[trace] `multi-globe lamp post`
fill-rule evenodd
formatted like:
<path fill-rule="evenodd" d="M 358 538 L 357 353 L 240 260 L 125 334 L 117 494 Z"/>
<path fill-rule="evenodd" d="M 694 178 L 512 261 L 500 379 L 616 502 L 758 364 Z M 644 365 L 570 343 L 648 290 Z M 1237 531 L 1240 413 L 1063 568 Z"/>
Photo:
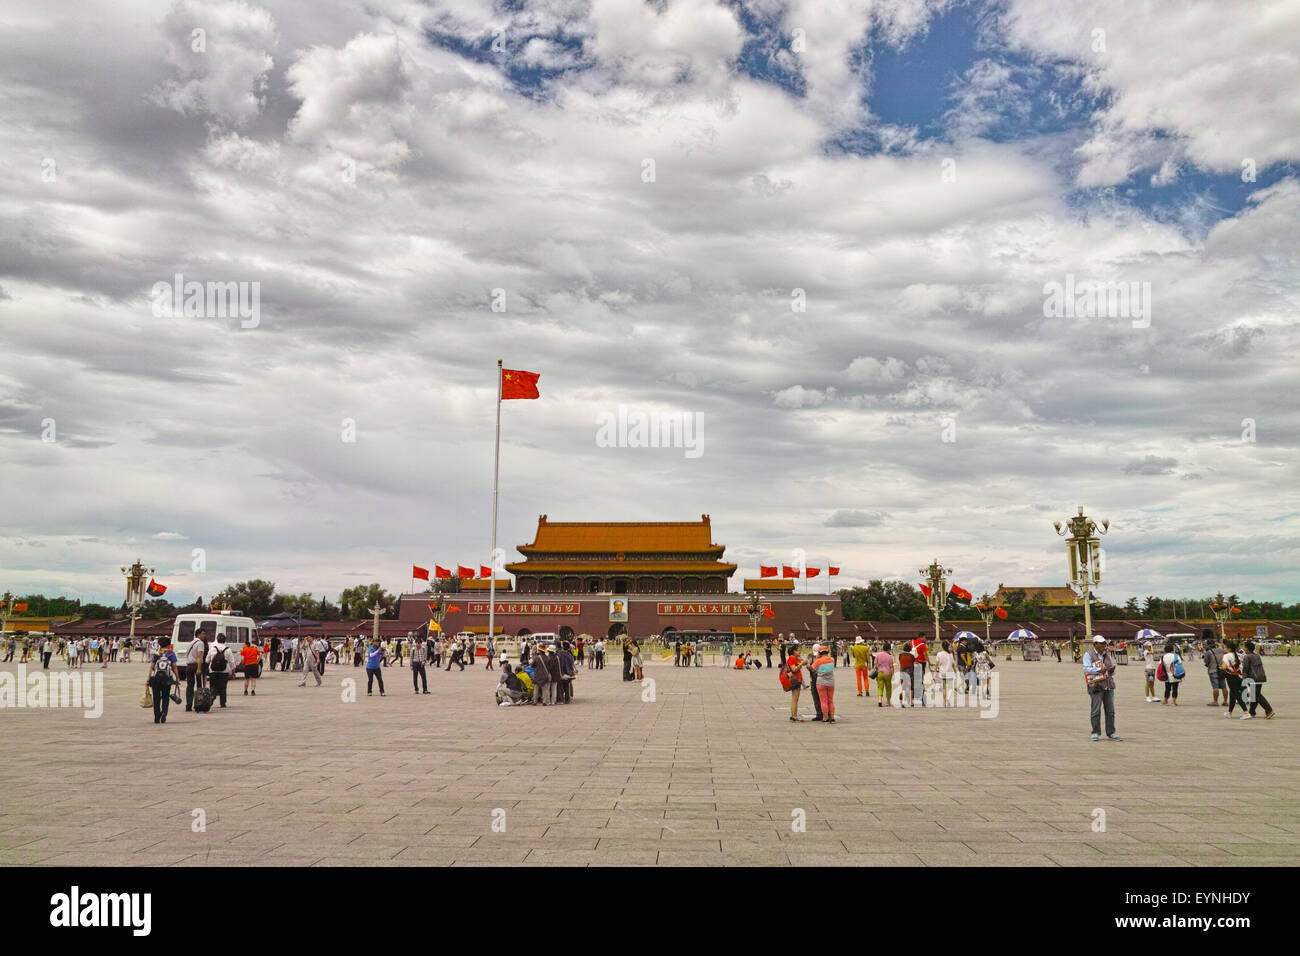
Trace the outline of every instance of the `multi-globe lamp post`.
<path fill-rule="evenodd" d="M 134 633 L 135 623 L 139 616 L 139 612 L 145 601 L 145 576 L 152 576 L 155 572 L 154 568 L 145 568 L 138 558 L 134 565 L 121 567 L 121 572 L 126 576 L 127 584 L 126 603 L 130 611 L 130 623 L 129 638 L 134 645 Z"/>
<path fill-rule="evenodd" d="M 1062 522 L 1054 522 L 1054 527 L 1058 535 L 1066 538 L 1070 583 L 1077 588 L 1079 596 L 1075 599 L 1083 603 L 1084 608 L 1086 639 L 1090 640 L 1092 636 L 1091 615 L 1091 589 L 1100 583 L 1102 570 L 1102 551 L 1099 538 L 1108 532 L 1109 520 L 1103 520 L 1100 526 L 1084 514 L 1083 508 L 1079 506 L 1077 515 L 1069 519 L 1063 528 Z"/>
<path fill-rule="evenodd" d="M 759 594 L 756 592 L 751 592 L 745 612 L 751 623 L 753 638 L 753 644 L 757 648 L 757 631 L 758 623 L 763 614 L 763 607 Z"/>
<path fill-rule="evenodd" d="M 937 559 L 927 568 L 919 569 L 919 573 L 925 577 L 929 593 L 925 595 L 927 604 L 934 618 L 935 636 L 934 647 L 941 647 L 940 622 L 941 614 L 946 606 L 948 593 L 948 576 L 952 574 L 952 569 L 943 567 Z"/>
<path fill-rule="evenodd" d="M 1232 620 L 1232 616 L 1242 613 L 1240 608 L 1232 605 L 1230 601 L 1224 598 L 1223 594 L 1219 592 L 1209 606 L 1219 624 L 1221 639 L 1226 641 L 1226 624 Z"/>

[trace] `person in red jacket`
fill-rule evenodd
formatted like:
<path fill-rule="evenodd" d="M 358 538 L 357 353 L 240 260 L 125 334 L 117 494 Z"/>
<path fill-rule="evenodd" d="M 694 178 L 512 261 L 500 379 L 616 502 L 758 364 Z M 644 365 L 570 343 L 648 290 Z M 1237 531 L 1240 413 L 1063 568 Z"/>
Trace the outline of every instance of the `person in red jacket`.
<path fill-rule="evenodd" d="M 912 642 L 912 652 L 914 657 L 913 672 L 913 695 L 920 698 L 921 706 L 926 706 L 926 702 L 924 690 L 924 679 L 926 670 L 928 666 L 928 650 L 925 640 L 924 632 L 918 632 L 917 636 Z"/>

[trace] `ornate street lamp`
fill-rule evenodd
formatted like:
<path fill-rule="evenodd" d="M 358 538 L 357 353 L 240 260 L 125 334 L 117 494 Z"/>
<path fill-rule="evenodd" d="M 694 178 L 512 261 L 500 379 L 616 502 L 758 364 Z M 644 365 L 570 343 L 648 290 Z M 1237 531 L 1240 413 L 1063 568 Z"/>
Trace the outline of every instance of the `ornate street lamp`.
<path fill-rule="evenodd" d="M 437 626 L 437 630 L 440 637 L 442 636 L 442 625 L 448 610 L 448 603 L 443 594 L 438 593 L 433 601 L 429 603 L 429 608 L 431 619 Z"/>
<path fill-rule="evenodd" d="M 760 596 L 756 590 L 750 593 L 749 601 L 745 612 L 750 620 L 753 631 L 753 644 L 757 647 L 757 628 L 759 620 L 763 615 L 763 608 Z"/>
<path fill-rule="evenodd" d="M 9 591 L 5 591 L 2 597 L 0 597 L 0 632 L 4 632 L 8 630 L 8 624 L 16 598 Z"/>
<path fill-rule="evenodd" d="M 1091 641 L 1093 634 L 1091 624 L 1091 588 L 1101 582 L 1101 550 L 1099 537 L 1107 533 L 1109 528 L 1109 520 L 1103 520 L 1100 527 L 1091 519 L 1084 515 L 1083 507 L 1079 506 L 1077 515 L 1069 519 L 1064 529 L 1061 522 L 1054 522 L 1054 527 L 1060 537 L 1066 537 L 1070 582 L 1079 592 L 1075 602 L 1084 604 L 1086 640 Z"/>
<path fill-rule="evenodd" d="M 1004 618 L 1008 615 L 1005 610 L 995 599 L 985 592 L 975 606 L 986 626 L 986 644 L 991 643 L 991 622 L 995 617 Z"/>
<path fill-rule="evenodd" d="M 926 597 L 926 602 L 934 617 L 935 631 L 934 647 L 941 647 L 940 626 L 940 620 L 941 614 L 947 603 L 947 577 L 952 574 L 952 569 L 943 567 L 937 559 L 927 568 L 919 569 L 919 573 L 925 576 L 929 593 Z"/>
<path fill-rule="evenodd" d="M 121 572 L 126 576 L 127 582 L 126 602 L 130 611 L 130 625 L 129 638 L 134 646 L 134 631 L 135 623 L 139 616 L 139 612 L 145 601 L 145 576 L 152 576 L 155 572 L 154 568 L 145 568 L 138 558 L 135 563 L 128 567 L 121 567 Z"/>
<path fill-rule="evenodd" d="M 1221 640 L 1226 640 L 1226 623 L 1230 621 L 1233 615 L 1242 613 L 1240 608 L 1232 605 L 1221 592 L 1216 595 L 1215 599 L 1209 606 L 1219 624 L 1221 635 Z"/>

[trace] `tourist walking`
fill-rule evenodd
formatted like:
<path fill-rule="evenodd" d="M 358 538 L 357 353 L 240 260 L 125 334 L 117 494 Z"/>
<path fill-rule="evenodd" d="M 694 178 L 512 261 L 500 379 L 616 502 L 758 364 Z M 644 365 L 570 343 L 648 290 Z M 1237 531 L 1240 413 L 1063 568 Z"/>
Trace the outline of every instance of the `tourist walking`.
<path fill-rule="evenodd" d="M 1230 717 L 1236 705 L 1240 705 L 1243 713 L 1247 713 L 1247 706 L 1242 696 L 1243 679 L 1240 658 L 1237 653 L 1237 642 L 1229 639 L 1225 644 L 1225 651 L 1220 659 L 1220 669 L 1227 682 L 1228 708 L 1223 716 Z"/>
<path fill-rule="evenodd" d="M 1162 676 L 1158 675 L 1165 683 L 1164 698 L 1161 705 L 1169 704 L 1172 698 L 1173 705 L 1177 706 L 1179 684 L 1185 675 L 1185 669 L 1173 641 L 1168 641 L 1165 645 L 1162 659 L 1159 666 Z"/>
<path fill-rule="evenodd" d="M 596 669 L 605 669 L 606 642 L 602 639 L 598 639 L 595 646 L 596 652 Z"/>
<path fill-rule="evenodd" d="M 1108 646 L 1107 640 L 1099 634 L 1093 637 L 1093 647 L 1083 654 L 1082 664 L 1087 688 L 1090 698 L 1091 740 L 1100 740 L 1101 728 L 1101 716 L 1104 709 L 1106 736 L 1116 742 L 1123 740 L 1116 734 L 1114 705 L 1115 689 L 1114 673 L 1116 666 L 1115 659 Z"/>
<path fill-rule="evenodd" d="M 411 647 L 410 658 L 413 689 L 416 694 L 421 694 L 421 682 L 423 682 L 423 694 L 429 694 L 427 680 L 426 663 L 428 659 L 428 651 L 427 644 L 422 641 L 415 641 Z"/>
<path fill-rule="evenodd" d="M 857 688 L 857 696 L 870 697 L 870 667 L 872 655 L 870 648 L 861 637 L 857 637 L 850 649 L 850 655 L 854 669 Z"/>
<path fill-rule="evenodd" d="M 262 649 L 250 639 L 246 640 L 245 644 L 241 651 L 241 656 L 244 669 L 244 695 L 256 695 L 256 683 L 262 664 Z"/>
<path fill-rule="evenodd" d="M 1242 656 L 1242 673 L 1249 705 L 1249 712 L 1240 719 L 1250 719 L 1256 717 L 1257 705 L 1263 705 L 1265 712 L 1265 719 L 1271 719 L 1276 713 L 1262 693 L 1262 685 L 1268 681 L 1260 655 L 1256 651 L 1256 646 L 1253 641 L 1247 641 L 1244 645 L 1246 653 Z"/>
<path fill-rule="evenodd" d="M 913 694 L 914 698 L 919 696 L 922 708 L 926 706 L 926 699 L 924 689 L 924 680 L 928 666 L 928 647 L 926 643 L 924 632 L 918 632 L 917 637 L 913 640 L 911 645 L 913 657 Z"/>
<path fill-rule="evenodd" d="M 366 671 L 367 675 L 367 695 L 372 696 L 374 683 L 378 681 L 380 696 L 386 696 L 383 682 L 382 669 L 386 656 L 386 652 L 378 637 L 374 637 L 367 653 Z"/>
<path fill-rule="evenodd" d="M 208 641 L 206 625 L 201 625 L 196 631 L 187 651 L 185 672 L 186 686 L 186 712 L 192 712 L 196 683 L 201 687 L 203 679 L 207 673 L 207 663 Z"/>
<path fill-rule="evenodd" d="M 48 636 L 43 641 L 40 647 L 40 653 L 43 665 L 43 669 L 48 670 L 54 647 L 53 643 Z"/>
<path fill-rule="evenodd" d="M 303 641 L 303 679 L 298 682 L 299 687 L 307 687 L 307 677 L 316 678 L 316 688 L 321 686 L 321 673 L 315 659 L 320 656 L 320 650 L 316 650 L 316 644 Z"/>
<path fill-rule="evenodd" d="M 728 640 L 724 640 L 722 647 L 724 658 L 724 669 L 730 667 L 732 655 L 733 655 L 733 644 Z"/>
<path fill-rule="evenodd" d="M 233 667 L 230 661 L 228 651 L 222 640 L 222 635 L 217 632 L 211 645 L 206 661 L 212 689 L 214 696 L 219 702 L 221 708 L 227 708 L 227 695 L 230 673 Z"/>
<path fill-rule="evenodd" d="M 330 644 L 323 636 L 316 638 L 311 647 L 315 651 L 316 669 L 317 678 L 323 678 L 325 670 L 326 659 L 330 650 Z"/>
<path fill-rule="evenodd" d="M 1207 706 L 1220 706 L 1220 691 L 1223 690 L 1223 705 L 1227 704 L 1226 682 L 1220 670 L 1219 661 L 1222 652 L 1218 650 L 1212 631 L 1208 629 L 1203 629 L 1204 648 L 1202 652 L 1202 661 L 1206 668 L 1208 679 L 1212 689 L 1212 700 Z"/>
<path fill-rule="evenodd" d="M 875 670 L 878 694 L 878 706 L 892 707 L 892 680 L 894 672 L 894 661 L 890 642 L 886 641 L 875 655 Z"/>
<path fill-rule="evenodd" d="M 171 649 L 169 638 L 162 638 L 158 652 L 150 662 L 149 675 L 146 686 L 151 693 L 155 724 L 165 723 L 171 701 L 172 686 L 180 680 L 177 670 L 177 657 Z"/>

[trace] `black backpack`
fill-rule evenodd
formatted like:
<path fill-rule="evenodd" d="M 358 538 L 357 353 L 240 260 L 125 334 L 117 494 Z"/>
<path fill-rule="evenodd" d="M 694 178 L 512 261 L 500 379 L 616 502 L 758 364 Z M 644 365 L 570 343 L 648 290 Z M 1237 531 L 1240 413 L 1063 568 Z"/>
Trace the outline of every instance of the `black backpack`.
<path fill-rule="evenodd" d="M 227 663 L 224 649 L 218 649 L 215 653 L 210 668 L 213 672 L 224 672 L 227 668 Z"/>
<path fill-rule="evenodd" d="M 152 675 L 154 680 L 160 683 L 171 683 L 172 677 L 172 670 L 171 661 L 164 654 L 160 652 L 154 662 Z"/>

